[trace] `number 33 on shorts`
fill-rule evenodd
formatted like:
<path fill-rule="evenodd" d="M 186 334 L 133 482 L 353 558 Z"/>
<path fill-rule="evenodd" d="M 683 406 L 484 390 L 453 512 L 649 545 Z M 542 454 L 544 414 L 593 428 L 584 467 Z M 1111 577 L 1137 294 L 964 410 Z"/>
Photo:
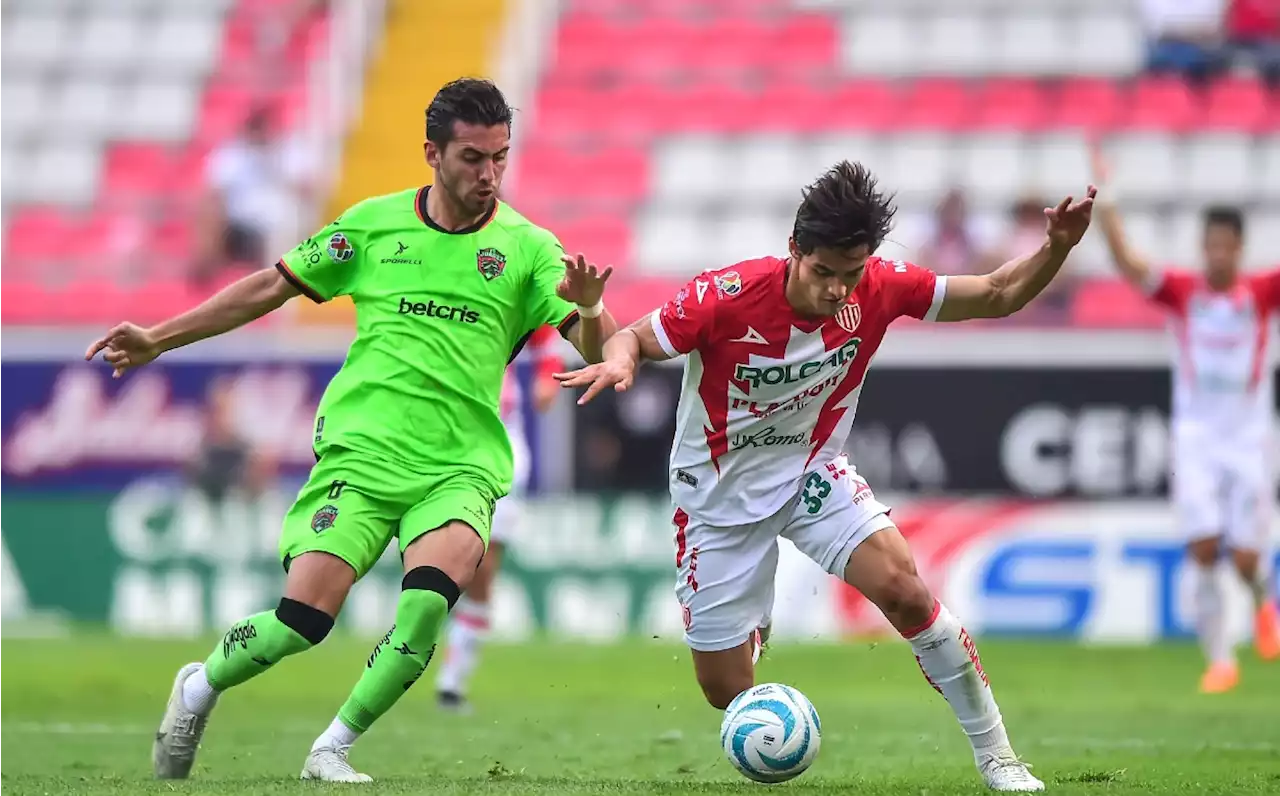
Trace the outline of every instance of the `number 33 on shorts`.
<path fill-rule="evenodd" d="M 865 480 L 849 467 L 847 458 L 842 456 L 825 465 L 825 470 L 810 473 L 805 480 L 801 494 L 801 501 L 809 515 L 817 515 L 835 492 L 837 500 L 842 496 L 851 499 L 855 505 L 874 497 L 870 487 Z"/>

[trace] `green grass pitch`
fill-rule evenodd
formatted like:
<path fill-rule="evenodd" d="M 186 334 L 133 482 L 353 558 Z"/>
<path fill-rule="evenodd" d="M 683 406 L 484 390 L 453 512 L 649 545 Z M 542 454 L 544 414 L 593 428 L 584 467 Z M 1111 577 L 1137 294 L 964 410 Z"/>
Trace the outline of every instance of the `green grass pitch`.
<path fill-rule="evenodd" d="M 442 714 L 433 706 L 431 672 L 356 746 L 351 761 L 378 780 L 362 794 L 759 794 L 760 790 L 733 770 L 718 748 L 719 713 L 700 701 L 685 649 L 668 644 L 635 642 L 624 645 L 493 645 L 487 653 L 473 691 L 477 711 L 468 718 Z M 90 636 L 71 640 L 4 639 L 2 653 L 3 794 L 312 794 L 350 791 L 295 780 L 310 742 L 335 713 L 368 654 L 371 643 L 339 637 L 227 695 L 216 711 L 191 781 L 159 783 L 150 779 L 149 744 L 176 667 L 207 652 L 213 641 L 175 643 Z M 986 641 L 981 650 L 1016 746 L 1055 794 L 1280 794 L 1280 665 L 1259 664 L 1246 653 L 1241 688 L 1227 696 L 1205 697 L 1195 693 L 1200 657 L 1191 645 L 1139 649 L 1083 648 L 1070 643 Z M 810 772 L 774 789 L 782 793 L 942 795 L 983 793 L 966 744 L 944 701 L 927 686 L 903 643 L 803 645 L 778 642 L 760 666 L 759 679 L 794 684 L 814 700 L 825 729 L 821 753 Z"/>

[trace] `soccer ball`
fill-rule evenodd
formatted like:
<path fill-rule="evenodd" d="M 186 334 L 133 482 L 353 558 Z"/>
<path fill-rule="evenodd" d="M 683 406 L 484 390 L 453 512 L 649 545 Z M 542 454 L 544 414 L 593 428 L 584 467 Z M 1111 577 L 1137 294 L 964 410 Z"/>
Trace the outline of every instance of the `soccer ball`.
<path fill-rule="evenodd" d="M 820 720 L 811 702 L 795 688 L 780 684 L 762 684 L 742 692 L 727 707 L 721 729 L 721 743 L 727 758 L 746 777 L 761 783 L 779 783 L 795 778 L 811 766 L 819 751 L 821 736 Z"/>

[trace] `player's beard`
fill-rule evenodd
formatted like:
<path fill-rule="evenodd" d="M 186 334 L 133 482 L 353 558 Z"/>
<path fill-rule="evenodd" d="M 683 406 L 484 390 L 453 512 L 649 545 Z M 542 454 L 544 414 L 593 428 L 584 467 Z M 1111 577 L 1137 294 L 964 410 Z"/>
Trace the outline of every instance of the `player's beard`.
<path fill-rule="evenodd" d="M 486 200 L 474 194 L 468 195 L 463 194 L 456 189 L 454 181 L 442 172 L 441 177 L 441 183 L 450 201 L 460 214 L 470 218 L 478 218 L 487 214 L 492 208 L 497 196 L 497 191 Z"/>

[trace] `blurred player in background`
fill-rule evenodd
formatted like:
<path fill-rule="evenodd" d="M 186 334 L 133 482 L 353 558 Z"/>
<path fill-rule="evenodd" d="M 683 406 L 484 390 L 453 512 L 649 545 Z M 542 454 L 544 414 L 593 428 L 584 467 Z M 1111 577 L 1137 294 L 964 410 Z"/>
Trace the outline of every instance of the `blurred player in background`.
<path fill-rule="evenodd" d="M 1169 312 L 1179 351 L 1175 361 L 1172 412 L 1172 491 L 1188 540 L 1188 553 L 1195 564 L 1195 608 L 1197 629 L 1208 663 L 1199 687 L 1206 693 L 1229 691 L 1238 683 L 1239 673 L 1228 629 L 1219 562 L 1225 549 L 1229 550 L 1234 567 L 1249 589 L 1255 608 L 1255 645 L 1262 659 L 1280 659 L 1280 622 L 1262 553 L 1268 550 L 1275 489 L 1271 457 L 1274 400 L 1268 347 L 1272 318 L 1280 306 L 1280 269 L 1249 275 L 1240 273 L 1245 231 L 1242 211 L 1232 207 L 1211 207 L 1205 211 L 1203 237 L 1205 270 L 1201 273 L 1157 269 L 1128 246 L 1114 198 L 1110 194 L 1099 206 L 1100 224 L 1116 266 L 1125 279 Z M 1096 179 L 1105 183 L 1109 169 L 1099 149 L 1094 151 Z"/>
<path fill-rule="evenodd" d="M 501 415 L 511 443 L 513 458 L 513 477 L 511 493 L 496 503 L 489 547 L 474 578 L 452 612 L 444 660 L 437 679 L 437 702 L 443 709 L 467 712 L 466 690 L 469 679 L 478 664 L 480 648 L 490 630 L 492 587 L 500 566 L 506 540 L 518 532 L 522 520 L 520 502 L 529 486 L 532 464 L 521 386 L 514 369 L 509 366 L 502 390 Z M 563 369 L 565 363 L 554 351 L 555 338 L 550 327 L 542 327 L 533 333 L 524 349 L 535 369 L 531 402 L 536 413 L 547 411 L 559 396 L 559 386 L 552 376 Z"/>
<path fill-rule="evenodd" d="M 1048 286 L 1089 226 L 1094 190 L 1078 203 L 1068 198 L 1044 212 L 1048 228 L 1037 248 L 985 275 L 938 275 L 916 265 L 872 256 L 893 226 L 894 205 L 863 166 L 842 162 L 805 190 L 785 259 L 767 257 L 699 275 L 662 308 L 619 332 L 605 344 L 605 361 L 562 376 L 566 387 L 588 386 L 581 403 L 607 388 L 627 390 L 641 361 L 688 355 L 671 458 L 671 492 L 675 507 L 677 587 L 696 676 L 709 703 L 722 709 L 754 683 L 754 667 L 770 627 L 779 536 L 785 536 L 816 563 L 863 593 L 909 642 L 929 683 L 948 701 L 972 745 L 976 763 L 988 787 L 1001 791 L 1039 791 L 1045 787 L 1014 754 L 972 638 L 922 581 L 905 539 L 843 452 L 867 369 L 890 323 L 900 316 L 944 322 L 1003 317 L 1019 311 Z"/>
<path fill-rule="evenodd" d="M 277 265 L 236 282 L 195 309 L 148 329 L 121 323 L 88 348 L 87 360 L 102 352 L 117 376 L 169 350 L 229 331 L 266 315 L 300 293 L 318 302 L 349 294 L 357 307 L 357 334 L 343 365 L 322 396 L 313 433 L 317 462 L 284 521 L 279 552 L 288 577 L 279 606 L 236 623 L 204 662 L 189 663 L 179 670 L 152 750 L 155 774 L 166 779 L 188 777 L 210 713 L 222 692 L 261 674 L 289 655 L 305 652 L 327 637 L 351 587 L 377 562 L 392 539 L 398 539 L 405 573 L 394 624 L 371 653 L 349 698 L 310 749 L 301 778 L 368 783 L 347 761 L 350 746 L 417 681 L 432 658 L 440 629 L 484 557 L 494 505 L 512 486 L 512 452 L 497 409 L 506 368 L 534 329 L 554 325 L 588 361 L 600 361 L 602 341 L 617 328 L 601 301 L 609 270 L 600 273 L 581 256 L 569 258 L 555 237 L 497 199 L 509 152 L 512 109 L 490 81 L 463 78 L 441 88 L 427 109 L 424 154 L 435 175 L 432 185 L 365 200 L 285 255 Z"/>

